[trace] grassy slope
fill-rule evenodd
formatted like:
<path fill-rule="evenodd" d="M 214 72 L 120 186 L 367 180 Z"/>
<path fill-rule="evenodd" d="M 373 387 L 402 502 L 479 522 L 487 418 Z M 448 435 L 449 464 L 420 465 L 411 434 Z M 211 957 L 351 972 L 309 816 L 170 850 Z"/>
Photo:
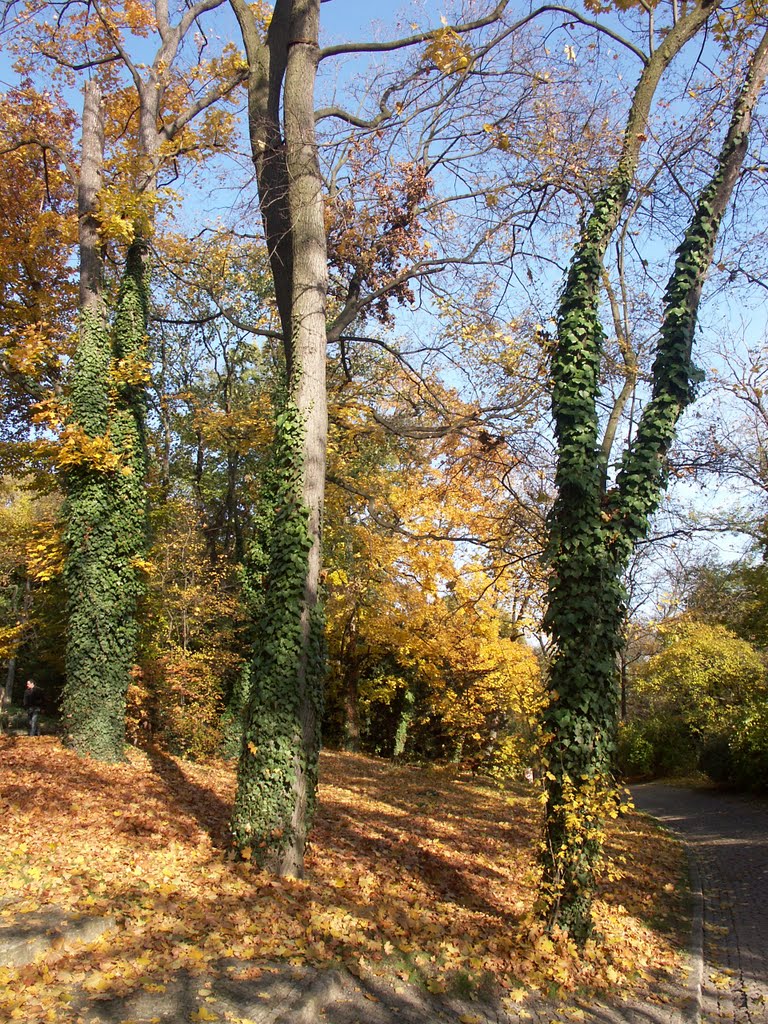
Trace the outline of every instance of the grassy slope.
<path fill-rule="evenodd" d="M 22 1011 L 25 1021 L 68 1020 L 64 1006 L 71 987 L 82 984 L 97 997 L 161 985 L 177 969 L 207 972 L 226 961 L 229 972 L 258 960 L 343 964 L 357 972 L 390 972 L 438 991 L 488 986 L 518 1003 L 529 992 L 641 989 L 651 970 L 674 972 L 679 962 L 674 935 L 664 931 L 665 923 L 685 919 L 680 892 L 681 852 L 670 839 L 633 814 L 616 823 L 610 843 L 622 875 L 606 881 L 597 916 L 606 941 L 580 955 L 565 941 L 544 935 L 532 915 L 541 807 L 533 797 L 500 792 L 443 770 L 404 767 L 352 754 L 326 753 L 322 757 L 320 805 L 305 881 L 277 880 L 227 858 L 226 822 L 235 784 L 231 768 L 193 765 L 158 753 L 132 752 L 125 765 L 107 766 L 78 759 L 52 739 L 0 739 L 0 812 L 5 834 L 0 861 L 0 925 L 49 904 L 85 914 L 115 914 L 118 930 L 75 956 L 58 949 L 19 971 L 0 967 L 0 1020 Z M 56 1004 L 56 1017 L 44 1016 Z"/>

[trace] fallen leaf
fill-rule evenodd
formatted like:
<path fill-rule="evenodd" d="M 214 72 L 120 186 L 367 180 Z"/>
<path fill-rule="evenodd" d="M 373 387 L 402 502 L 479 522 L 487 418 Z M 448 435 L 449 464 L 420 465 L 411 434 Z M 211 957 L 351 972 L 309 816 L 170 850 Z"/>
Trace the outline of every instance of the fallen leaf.
<path fill-rule="evenodd" d="M 199 1010 L 190 1014 L 190 1020 L 197 1022 L 206 1022 L 217 1021 L 219 1018 L 217 1014 L 213 1013 L 202 1005 Z"/>

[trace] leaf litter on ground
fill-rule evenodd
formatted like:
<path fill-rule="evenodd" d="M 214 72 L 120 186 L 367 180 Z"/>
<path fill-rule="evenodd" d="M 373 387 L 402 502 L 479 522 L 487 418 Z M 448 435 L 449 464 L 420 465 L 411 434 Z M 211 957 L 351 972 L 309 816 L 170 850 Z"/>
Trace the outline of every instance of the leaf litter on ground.
<path fill-rule="evenodd" d="M 671 838 L 632 812 L 611 825 L 609 844 L 613 866 L 602 886 L 595 916 L 602 939 L 579 951 L 562 935 L 545 933 L 534 913 L 541 806 L 534 791 L 510 786 L 504 791 L 450 769 L 404 766 L 351 753 L 325 752 L 321 759 L 319 803 L 304 880 L 278 879 L 230 856 L 227 823 L 235 786 L 234 768 L 225 764 L 193 764 L 158 751 L 129 750 L 125 763 L 107 765 L 78 757 L 53 738 L 1 738 L 0 742 L 1 811 L 5 843 L 0 862 L 0 929 L 49 906 L 70 915 L 108 916 L 116 923 L 96 941 L 80 946 L 57 943 L 22 968 L 0 967 L 0 1019 L 67 1023 L 79 1020 L 73 993 L 84 990 L 92 1000 L 120 997 L 134 991 L 160 992 L 181 970 L 197 976 L 255 977 L 276 964 L 344 967 L 354 974 L 385 976 L 434 991 L 495 992 L 517 1005 L 531 994 L 650 992 L 656 976 L 680 971 L 679 928 L 685 916 L 682 851 Z"/>

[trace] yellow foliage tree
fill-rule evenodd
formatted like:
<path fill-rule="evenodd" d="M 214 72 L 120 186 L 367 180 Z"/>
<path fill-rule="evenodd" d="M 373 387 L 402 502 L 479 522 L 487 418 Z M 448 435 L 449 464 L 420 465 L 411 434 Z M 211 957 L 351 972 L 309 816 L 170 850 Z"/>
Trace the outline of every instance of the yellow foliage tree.
<path fill-rule="evenodd" d="M 64 557 L 64 548 L 59 514 L 61 498 L 56 492 L 41 495 L 36 489 L 17 479 L 3 476 L 0 480 L 0 665 L 4 666 L 3 692 L 5 701 L 11 701 L 14 691 L 17 663 L 31 641 L 35 641 L 34 659 L 55 676 L 61 669 L 62 631 L 60 583 Z"/>
<path fill-rule="evenodd" d="M 529 750 L 512 757 L 518 770 L 530 755 L 531 723 L 541 699 L 537 658 L 522 639 L 528 607 L 542 588 L 535 569 L 535 513 L 518 507 L 520 527 L 510 538 L 508 518 L 499 516 L 499 491 L 510 472 L 504 443 L 492 444 L 468 408 L 434 379 L 428 385 L 452 411 L 451 422 L 464 423 L 464 429 L 427 431 L 423 418 L 415 437 L 405 438 L 406 410 L 415 403 L 418 384 L 390 366 L 377 382 L 379 392 L 372 408 L 369 379 L 365 405 L 348 383 L 342 391 L 343 404 L 333 407 L 326 541 L 328 635 L 331 666 L 331 732 L 352 748 L 364 741 L 384 752 L 400 752 L 406 739 L 432 753 L 476 762 L 498 749 L 509 733 L 524 737 Z M 373 737 L 377 728 L 388 736 Z"/>
<path fill-rule="evenodd" d="M 764 660 L 756 649 L 724 626 L 688 619 L 684 619 L 662 628 L 663 649 L 649 660 L 638 682 L 640 696 L 649 702 L 659 713 L 678 716 L 700 737 L 726 731 L 745 704 L 764 699 L 768 692 L 768 682 Z"/>
<path fill-rule="evenodd" d="M 71 259 L 77 233 L 73 188 L 62 163 L 69 151 L 74 122 L 61 98 L 51 91 L 37 91 L 28 80 L 0 95 L 0 150 L 3 154 L 3 173 L 0 188 L 0 402 L 4 413 L 0 425 L 0 473 L 21 474 L 31 453 L 28 443 L 32 406 L 61 380 L 62 359 L 72 352 L 71 335 L 76 298 Z M 56 138 L 58 155 L 37 145 L 38 140 Z"/>

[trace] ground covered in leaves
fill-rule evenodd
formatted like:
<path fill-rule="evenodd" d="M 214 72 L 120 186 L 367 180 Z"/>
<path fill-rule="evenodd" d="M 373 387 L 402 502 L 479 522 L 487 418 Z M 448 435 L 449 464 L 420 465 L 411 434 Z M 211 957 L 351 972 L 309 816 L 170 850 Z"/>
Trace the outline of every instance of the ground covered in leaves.
<path fill-rule="evenodd" d="M 0 927 L 51 905 L 73 914 L 113 917 L 114 927 L 80 950 L 59 944 L 21 968 L 0 967 L 0 1020 L 77 1021 L 73 993 L 86 991 L 96 1001 L 135 991 L 159 992 L 178 971 L 246 977 L 265 963 L 343 967 L 357 974 L 388 974 L 437 992 L 489 992 L 518 1005 L 532 994 L 637 991 L 654 982 L 651 974 L 679 970 L 678 929 L 685 916 L 682 852 L 671 839 L 632 813 L 613 825 L 610 842 L 615 868 L 606 879 L 596 913 L 604 939 L 579 954 L 565 939 L 544 934 L 533 914 L 541 811 L 535 793 L 503 792 L 446 770 L 405 767 L 348 753 L 323 754 L 319 809 L 304 881 L 278 880 L 228 856 L 226 826 L 235 783 L 232 767 L 188 764 L 158 751 L 132 751 L 124 764 L 107 766 L 75 757 L 54 739 L 0 738 L 0 810 L 4 834 L 0 863 Z"/>

